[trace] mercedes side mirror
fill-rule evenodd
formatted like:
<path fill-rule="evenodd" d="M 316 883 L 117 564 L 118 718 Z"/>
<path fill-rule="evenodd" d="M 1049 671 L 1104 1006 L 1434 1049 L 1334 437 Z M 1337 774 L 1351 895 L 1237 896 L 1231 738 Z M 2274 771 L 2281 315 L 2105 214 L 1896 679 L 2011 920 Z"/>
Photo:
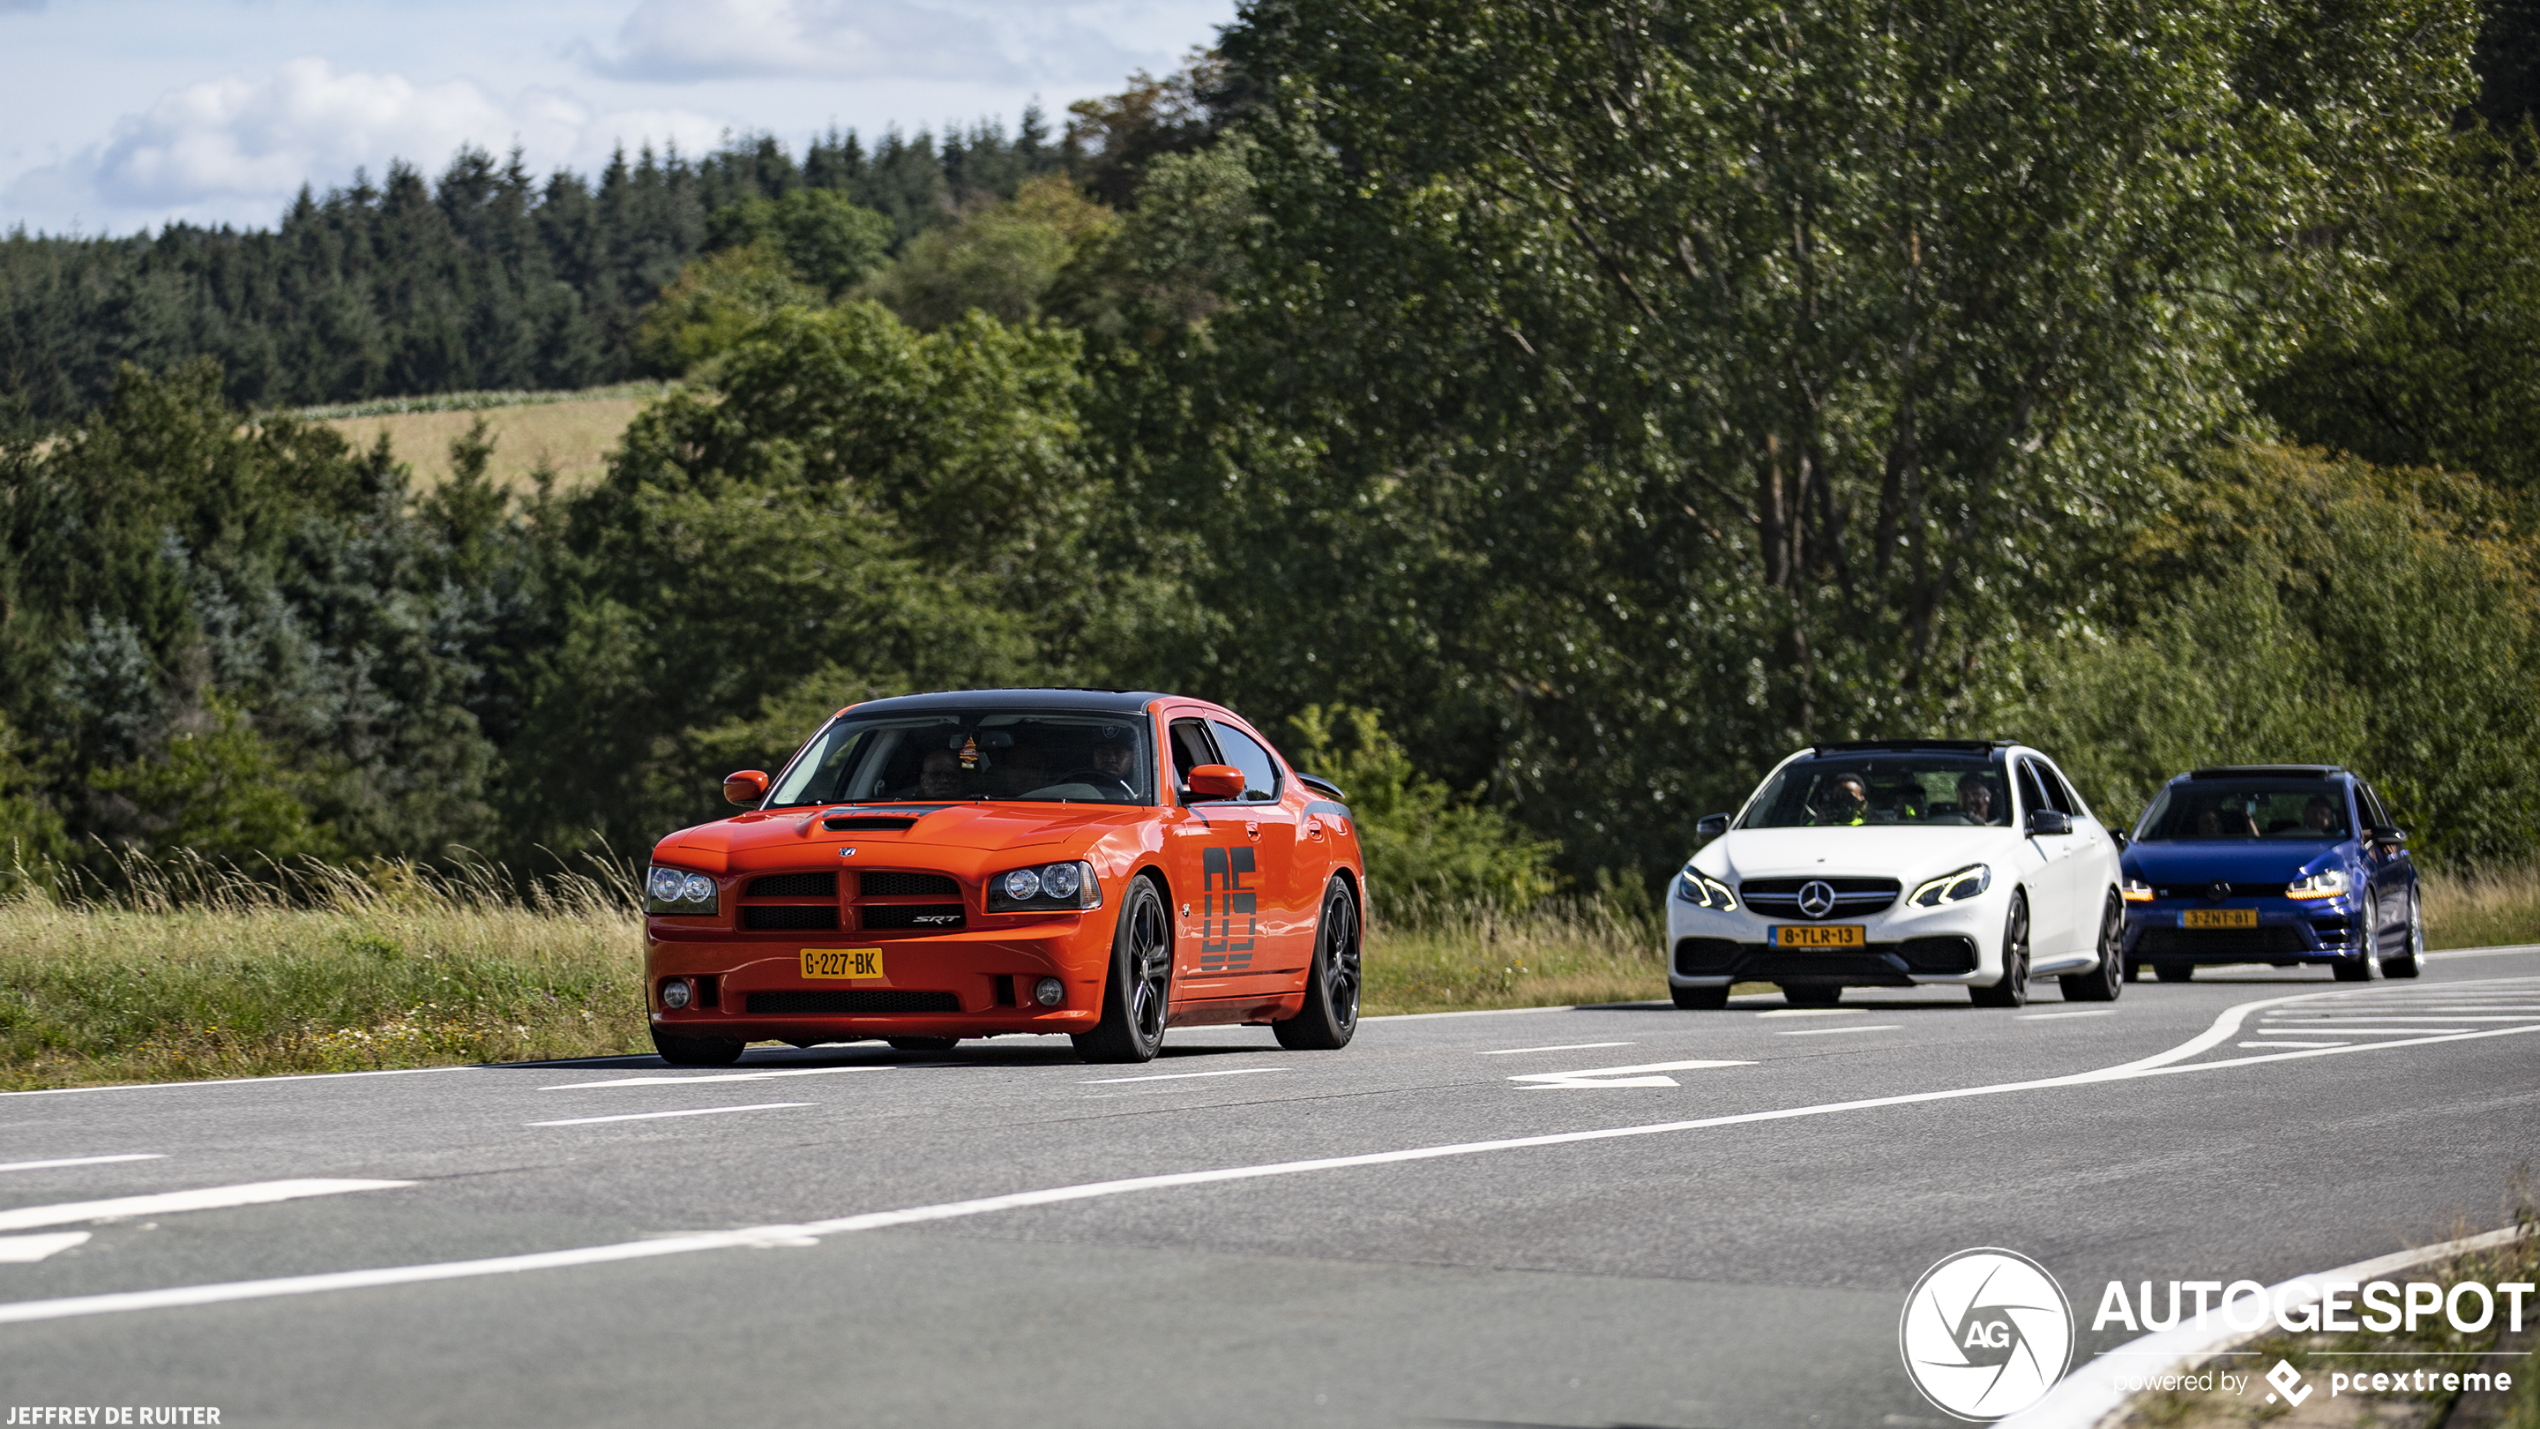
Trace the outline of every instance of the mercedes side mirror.
<path fill-rule="evenodd" d="M 1731 815 L 1724 813 L 1703 816 L 1698 820 L 1696 828 L 1697 837 L 1707 839 L 1720 837 L 1727 832 Z"/>
<path fill-rule="evenodd" d="M 2115 845 L 2121 852 L 2130 847 L 2132 839 L 2129 833 L 2123 830 L 2112 830 L 2111 837 Z"/>
<path fill-rule="evenodd" d="M 1197 766 L 1190 771 L 1185 786 L 1190 796 L 1198 800 L 1240 800 L 1246 788 L 1243 773 L 1234 766 L 1211 764 Z"/>
<path fill-rule="evenodd" d="M 2061 811 L 2050 809 L 2038 809 L 2030 812 L 2028 819 L 2028 832 L 2031 837 L 2069 835 L 2071 831 L 2070 817 Z"/>
<path fill-rule="evenodd" d="M 755 806 L 765 798 L 770 782 L 768 774 L 759 770 L 744 770 L 728 775 L 723 782 L 723 795 L 729 803 L 741 806 Z"/>

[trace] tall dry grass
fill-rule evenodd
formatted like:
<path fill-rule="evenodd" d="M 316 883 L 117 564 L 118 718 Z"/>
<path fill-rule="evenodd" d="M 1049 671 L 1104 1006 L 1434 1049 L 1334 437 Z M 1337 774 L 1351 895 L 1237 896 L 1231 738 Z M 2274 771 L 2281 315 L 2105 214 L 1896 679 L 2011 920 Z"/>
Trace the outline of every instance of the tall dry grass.
<path fill-rule="evenodd" d="M 2421 891 L 2428 943 L 2434 949 L 2540 943 L 2540 864 L 2461 873 L 2431 873 L 2421 876 Z"/>

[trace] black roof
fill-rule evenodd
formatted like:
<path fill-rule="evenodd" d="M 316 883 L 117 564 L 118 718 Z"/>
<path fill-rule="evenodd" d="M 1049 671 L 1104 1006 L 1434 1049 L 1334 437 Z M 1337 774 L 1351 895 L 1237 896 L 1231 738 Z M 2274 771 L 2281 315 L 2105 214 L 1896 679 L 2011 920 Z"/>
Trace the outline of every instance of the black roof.
<path fill-rule="evenodd" d="M 2207 779 L 2265 777 L 2292 778 L 2323 778 L 2350 772 L 2341 766 L 2283 764 L 2274 765 L 2221 766 L 2194 770 L 2181 777 L 2189 779 Z"/>
<path fill-rule="evenodd" d="M 1170 696 L 1157 692 L 1053 687 L 932 692 L 861 702 L 854 707 L 858 713 L 900 714 L 945 710 L 998 710 L 1061 709 L 1126 714 L 1143 712 L 1150 703 Z"/>
<path fill-rule="evenodd" d="M 2005 740 L 1992 741 L 1925 739 L 1887 739 L 1843 742 L 1821 742 L 1811 746 L 1814 754 L 1881 751 L 1931 751 L 1970 754 L 1988 754 L 1996 749 L 2009 747 L 2015 741 Z"/>

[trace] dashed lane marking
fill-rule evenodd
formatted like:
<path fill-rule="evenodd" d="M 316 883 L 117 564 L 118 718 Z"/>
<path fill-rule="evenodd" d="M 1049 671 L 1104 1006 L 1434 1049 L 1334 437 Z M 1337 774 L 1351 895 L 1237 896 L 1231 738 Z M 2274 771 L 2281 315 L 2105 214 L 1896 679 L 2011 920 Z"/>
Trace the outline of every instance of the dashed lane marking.
<path fill-rule="evenodd" d="M 779 1069 L 739 1073 L 680 1076 L 656 1076 L 623 1078 L 539 1087 L 543 1091 L 570 1090 L 638 1086 L 682 1086 L 750 1081 L 859 1072 L 897 1070 L 895 1066 L 886 1064 L 832 1067 Z"/>
<path fill-rule="evenodd" d="M 1856 1008 L 1830 1008 L 1808 1009 L 1785 1008 L 1759 1012 L 1758 1018 L 1777 1018 L 1851 1016 L 1867 1015 L 1864 1010 Z"/>
<path fill-rule="evenodd" d="M 0 1164 L 0 1172 L 6 1172 L 131 1162 L 155 1159 L 165 1159 L 165 1153 L 133 1153 L 30 1161 Z"/>
<path fill-rule="evenodd" d="M 2351 1044 L 2341 1042 L 2285 1041 L 2243 1041 L 2235 1045 L 2242 1049 L 2291 1049 L 2339 1047 Z"/>
<path fill-rule="evenodd" d="M 2113 1016 L 2117 1013 L 2112 1009 L 2087 1010 L 2021 1014 L 2014 1020 L 2051 1020 L 2072 1018 Z"/>
<path fill-rule="evenodd" d="M 1214 1077 L 1286 1071 L 1290 1069 L 1279 1067 L 1254 1067 L 1189 1073 L 1173 1073 L 1117 1078 L 1094 1079 L 1080 1083 L 1088 1085 L 1105 1085 Z"/>
<path fill-rule="evenodd" d="M 809 1103 L 773 1103 L 736 1106 L 635 1113 L 541 1121 L 523 1124 L 532 1127 L 556 1127 L 712 1115 L 763 1110 L 796 1108 L 814 1105 Z"/>
<path fill-rule="evenodd" d="M 1813 1036 L 1900 1030 L 1901 1025 L 1870 1025 L 1786 1030 L 1776 1034 L 1782 1036 Z"/>
<path fill-rule="evenodd" d="M 1613 1041 L 1578 1044 L 1568 1044 L 1510 1049 L 1495 1049 L 1480 1051 L 1477 1055 L 1497 1056 L 1560 1051 L 1597 1049 L 1637 1045 L 1630 1041 Z"/>

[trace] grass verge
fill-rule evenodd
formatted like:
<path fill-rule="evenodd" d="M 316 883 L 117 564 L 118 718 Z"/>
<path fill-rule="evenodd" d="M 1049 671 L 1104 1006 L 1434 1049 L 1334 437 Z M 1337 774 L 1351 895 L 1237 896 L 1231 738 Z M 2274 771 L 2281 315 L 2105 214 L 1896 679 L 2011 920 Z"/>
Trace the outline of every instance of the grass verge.
<path fill-rule="evenodd" d="M 2429 945 L 2435 949 L 2540 943 L 2540 864 L 2460 874 L 2425 874 L 2420 882 Z"/>

